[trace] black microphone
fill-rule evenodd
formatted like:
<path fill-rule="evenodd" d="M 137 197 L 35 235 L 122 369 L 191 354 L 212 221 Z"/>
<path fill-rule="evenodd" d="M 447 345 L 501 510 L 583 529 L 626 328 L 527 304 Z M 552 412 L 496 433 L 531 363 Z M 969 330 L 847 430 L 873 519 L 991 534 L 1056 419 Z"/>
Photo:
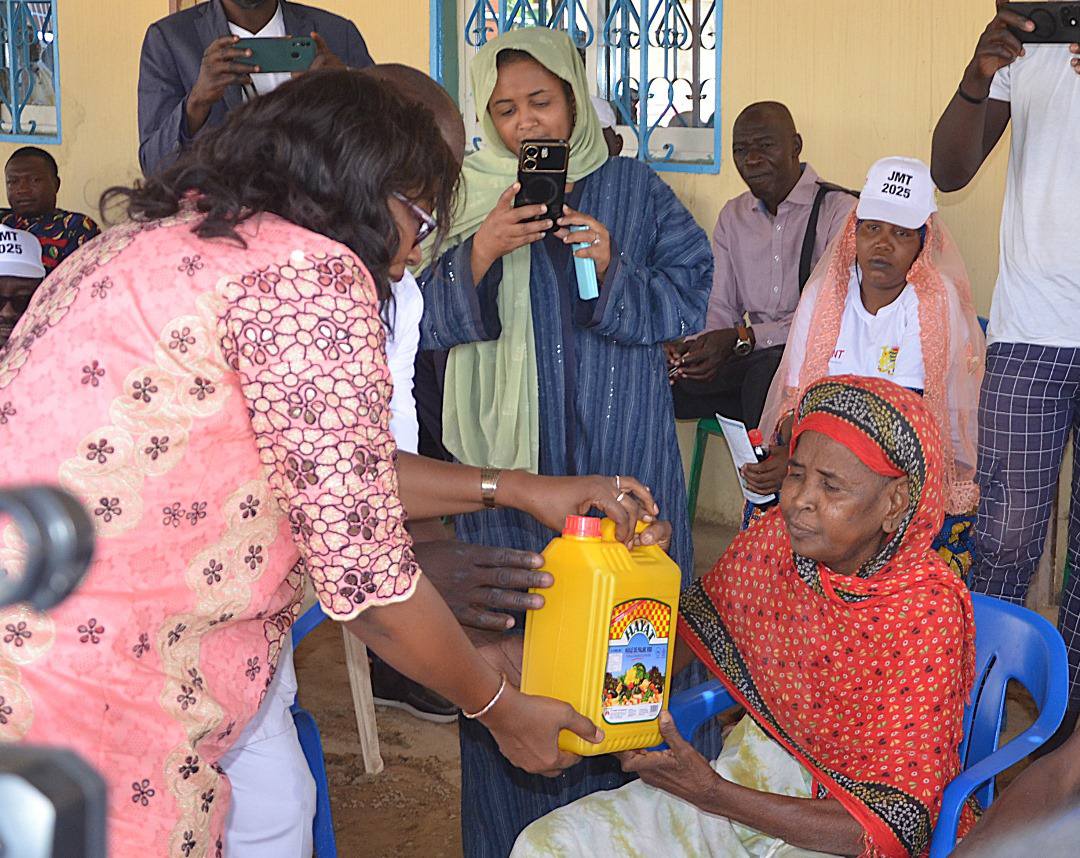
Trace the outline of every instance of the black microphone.
<path fill-rule="evenodd" d="M 102 777 L 90 766 L 70 750 L 19 745 L 0 745 L 0 857 L 5 858 L 106 858 L 106 788 Z M 0 608 L 24 602 L 40 612 L 54 607 L 76 589 L 86 573 L 93 555 L 94 533 L 91 518 L 77 500 L 58 487 L 30 486 L 0 491 L 0 515 L 9 515 L 26 545 L 23 570 L 0 570 Z"/>
<path fill-rule="evenodd" d="M 36 610 L 43 611 L 54 607 L 74 591 L 86 573 L 93 556 L 94 530 L 90 516 L 77 500 L 61 489 L 47 486 L 31 486 L 0 491 L 0 515 L 9 514 L 26 545 L 24 569 L 0 571 L 0 607 L 26 602 Z"/>

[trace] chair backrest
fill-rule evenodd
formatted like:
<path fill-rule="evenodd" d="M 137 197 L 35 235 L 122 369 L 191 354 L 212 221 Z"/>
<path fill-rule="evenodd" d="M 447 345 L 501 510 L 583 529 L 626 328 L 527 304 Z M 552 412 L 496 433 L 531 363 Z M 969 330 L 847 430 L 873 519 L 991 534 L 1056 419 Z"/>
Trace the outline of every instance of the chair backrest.
<path fill-rule="evenodd" d="M 1005 712 L 1007 687 L 1010 680 L 1018 681 L 1031 695 L 1040 712 L 1046 709 L 1054 678 L 1063 673 L 1060 656 L 1063 649 L 1060 636 L 1054 626 L 1035 612 L 989 596 L 972 594 L 976 628 L 976 672 L 971 701 L 964 711 L 964 730 L 960 750 L 961 767 L 966 770 L 995 751 L 998 747 Z M 974 793 L 982 806 L 988 807 L 993 797 L 994 779 Z"/>

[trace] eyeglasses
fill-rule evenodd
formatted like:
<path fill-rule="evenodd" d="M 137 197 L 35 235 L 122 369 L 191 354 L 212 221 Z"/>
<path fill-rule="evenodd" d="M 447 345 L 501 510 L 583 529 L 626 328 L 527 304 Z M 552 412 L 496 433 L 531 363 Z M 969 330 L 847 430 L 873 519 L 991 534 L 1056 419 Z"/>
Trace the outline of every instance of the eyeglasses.
<path fill-rule="evenodd" d="M 0 310 L 6 305 L 10 305 L 12 309 L 16 314 L 21 315 L 26 312 L 33 296 L 33 293 L 25 294 L 26 293 L 7 296 L 0 295 Z"/>
<path fill-rule="evenodd" d="M 431 214 L 403 195 L 395 191 L 392 195 L 409 209 L 418 218 L 419 226 L 414 241 L 414 247 L 420 244 L 438 229 L 438 222 Z"/>

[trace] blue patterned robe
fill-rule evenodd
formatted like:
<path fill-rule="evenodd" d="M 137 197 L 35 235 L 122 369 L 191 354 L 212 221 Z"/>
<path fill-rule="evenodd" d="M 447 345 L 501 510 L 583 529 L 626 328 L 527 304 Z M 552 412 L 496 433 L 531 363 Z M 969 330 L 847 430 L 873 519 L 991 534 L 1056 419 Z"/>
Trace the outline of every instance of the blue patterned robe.
<path fill-rule="evenodd" d="M 610 231 L 613 256 L 598 300 L 580 300 L 569 248 L 553 237 L 532 245 L 530 285 L 538 371 L 540 426 L 540 472 L 549 475 L 632 475 L 651 488 L 662 514 L 674 527 L 671 554 L 683 571 L 684 586 L 692 580 L 693 554 L 683 474 L 662 343 L 702 330 L 714 266 L 707 236 L 670 189 L 649 166 L 629 158 L 615 158 L 576 185 L 566 204 L 601 221 Z M 554 780 L 526 775 L 504 761 L 484 727 L 462 720 L 462 811 L 465 853 L 468 858 L 504 858 L 522 827 L 553 809 L 599 789 L 612 789 L 626 781 L 613 757 L 589 759 Z M 425 298 L 421 348 L 445 350 L 464 343 L 497 339 L 501 335 L 496 301 L 502 267 L 497 261 L 478 286 L 471 281 L 471 239 L 444 254 L 420 279 Z M 463 541 L 541 551 L 555 534 L 516 510 L 499 509 L 458 517 L 458 535 Z"/>

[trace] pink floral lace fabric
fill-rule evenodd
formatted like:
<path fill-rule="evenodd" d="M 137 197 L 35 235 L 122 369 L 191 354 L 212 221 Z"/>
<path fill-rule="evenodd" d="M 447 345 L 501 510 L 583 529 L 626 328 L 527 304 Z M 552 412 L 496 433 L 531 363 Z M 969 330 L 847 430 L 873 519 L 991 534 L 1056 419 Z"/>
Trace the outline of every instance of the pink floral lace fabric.
<path fill-rule="evenodd" d="M 348 620 L 367 608 L 409 598 L 419 574 L 404 526 L 388 423 L 391 388 L 375 289 L 362 265 L 347 248 L 270 215 L 254 219 L 242 228 L 247 247 L 192 235 L 193 212 L 169 220 L 115 227 L 71 257 L 45 281 L 0 358 L 0 427 L 7 483 L 58 482 L 82 500 L 96 522 L 97 554 L 87 580 L 74 596 L 46 615 L 20 607 L 0 612 L 0 740 L 71 746 L 108 780 L 110 855 L 218 856 L 230 789 L 217 762 L 256 710 L 275 669 L 281 645 L 297 611 L 306 574 L 328 614 Z M 0 533 L 0 568 L 18 569 L 23 546 L 10 526 Z"/>

